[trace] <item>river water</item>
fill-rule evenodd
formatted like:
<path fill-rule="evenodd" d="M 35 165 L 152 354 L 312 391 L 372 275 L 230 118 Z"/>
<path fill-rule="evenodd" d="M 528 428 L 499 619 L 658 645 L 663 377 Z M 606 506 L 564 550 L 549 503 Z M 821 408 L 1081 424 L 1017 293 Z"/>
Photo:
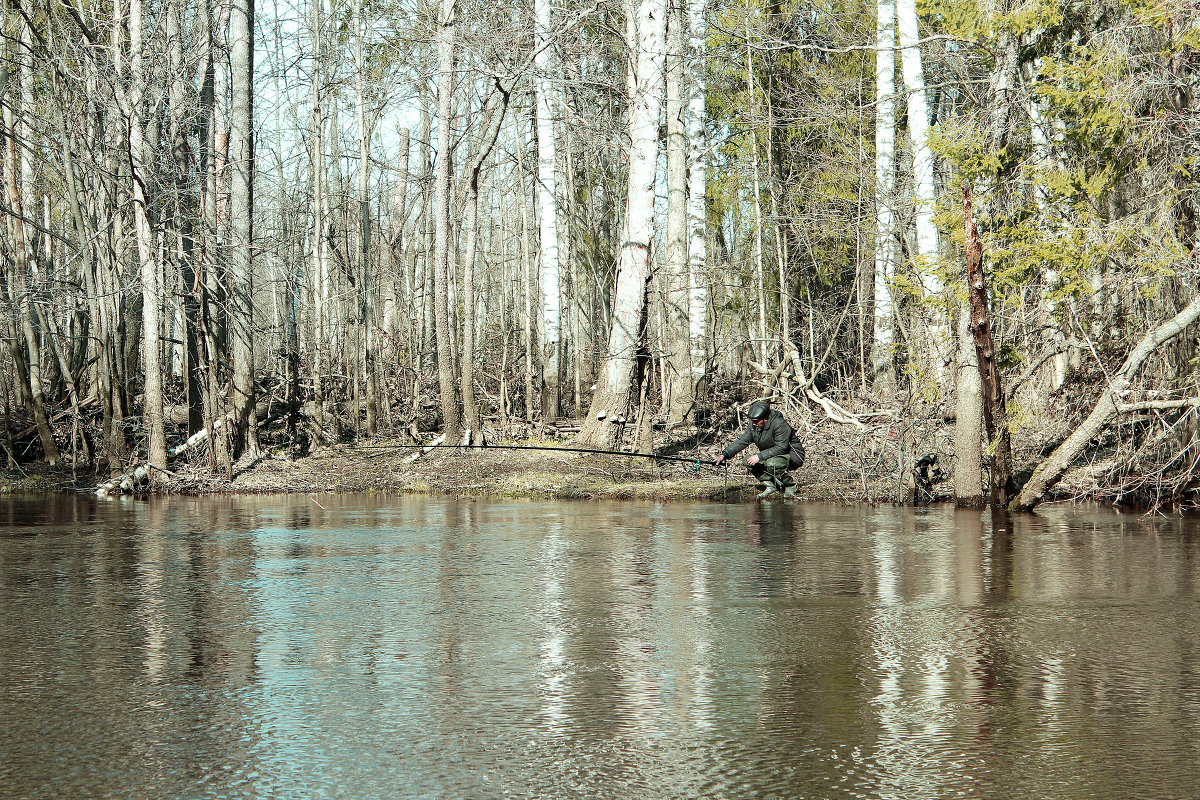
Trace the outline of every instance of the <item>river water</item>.
<path fill-rule="evenodd" d="M 801 504 L 530 502 L 322 495 L 106 501 L 58 497 L 0 500 L 0 797 L 6 798 L 739 798 L 1200 798 L 1200 524 L 1193 518 L 1128 516 L 1101 509 L 1052 509 L 1012 517 L 977 511 Z"/>

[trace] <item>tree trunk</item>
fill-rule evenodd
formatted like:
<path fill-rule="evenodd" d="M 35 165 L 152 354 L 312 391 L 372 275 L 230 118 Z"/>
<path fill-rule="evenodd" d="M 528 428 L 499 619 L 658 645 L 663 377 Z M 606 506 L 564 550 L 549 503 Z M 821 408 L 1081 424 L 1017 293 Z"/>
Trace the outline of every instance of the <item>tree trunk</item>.
<path fill-rule="evenodd" d="M 974 219 L 969 182 L 964 184 L 963 194 L 964 202 L 966 274 L 971 321 L 970 326 L 975 348 L 981 387 L 983 423 L 989 445 L 991 500 L 994 505 L 1003 506 L 1007 504 L 1014 488 L 1011 443 L 1005 397 L 997 363 L 989 311 L 989 298 L 982 262 L 982 249 Z"/>
<path fill-rule="evenodd" d="M 668 424 L 681 424 L 691 409 L 694 398 L 690 345 L 688 235 L 687 178 L 687 147 L 683 83 L 686 57 L 683 24 L 682 0 L 668 0 L 666 83 L 667 222 L 665 255 L 666 305 L 666 326 L 663 335 L 666 348 L 667 376 L 663 388 Z"/>
<path fill-rule="evenodd" d="M 928 141 L 929 114 L 918 32 L 918 21 L 914 0 L 897 0 L 897 26 L 901 51 L 902 72 L 907 103 L 908 130 L 913 150 L 913 193 L 917 271 L 927 298 L 921 310 L 927 324 L 928 363 L 939 387 L 944 391 L 949 389 L 953 378 L 949 369 L 953 339 L 942 303 L 944 287 L 934 268 L 938 253 L 938 232 L 933 220 L 936 200 L 934 177 L 934 155 Z"/>
<path fill-rule="evenodd" d="M 970 310 L 964 306 L 959 312 L 957 338 L 956 421 L 954 433 L 954 492 L 957 505 L 964 507 L 978 507 L 983 505 L 982 456 L 983 415 L 980 375 L 970 327 Z"/>
<path fill-rule="evenodd" d="M 633 420 L 630 413 L 631 393 L 637 389 L 632 383 L 643 336 L 653 230 L 653 214 L 658 148 L 658 124 L 663 102 L 665 49 L 663 45 L 666 17 L 666 0 L 642 0 L 636 6 L 636 31 L 634 64 L 636 72 L 629 83 L 631 142 L 624 242 L 621 248 L 608 349 L 587 418 L 577 439 L 584 446 L 610 448 L 618 444 L 622 426 L 614 423 Z"/>
<path fill-rule="evenodd" d="M 253 223 L 254 210 L 253 179 L 255 164 L 253 138 L 254 0 L 232 0 L 230 55 L 231 72 L 230 193 L 231 244 L 229 263 L 231 354 L 232 358 L 232 409 L 234 413 L 234 458 L 244 454 L 253 459 L 259 455 L 253 355 L 253 280 L 254 250 Z"/>
<path fill-rule="evenodd" d="M 129 140 L 128 161 L 130 188 L 133 204 L 135 236 L 142 286 L 142 362 L 144 381 L 144 414 L 147 430 L 148 463 L 153 467 L 152 482 L 158 481 L 166 467 L 167 454 L 163 410 L 163 389 L 160 355 L 160 290 L 155 238 L 151 223 L 147 188 L 150 184 L 153 155 L 145 136 L 142 108 L 147 87 L 143 59 L 142 0 L 130 0 L 128 17 L 129 49 L 128 80 L 124 79 L 124 67 L 119 48 L 114 51 L 118 102 L 127 123 Z"/>
<path fill-rule="evenodd" d="M 520 198 L 520 257 L 521 273 L 519 281 L 523 311 L 520 315 L 522 331 L 523 359 L 523 416 L 526 421 L 532 423 L 535 409 L 534 396 L 534 346 L 535 314 L 532 297 L 536 286 L 532 272 L 535 266 L 531 254 L 531 246 L 530 195 L 524 179 L 526 172 L 523 156 L 525 146 L 520 126 L 516 131 L 516 147 L 517 185 Z"/>
<path fill-rule="evenodd" d="M 485 101 L 482 117 L 483 124 L 469 164 L 469 181 L 464 225 L 466 238 L 464 258 L 462 338 L 460 357 L 461 387 L 465 420 L 473 442 L 482 444 L 481 418 L 474 388 L 475 365 L 475 340 L 476 314 L 475 272 L 479 234 L 478 214 L 480 181 L 484 165 L 496 142 L 510 98 L 509 90 L 497 80 L 494 93 Z"/>
<path fill-rule="evenodd" d="M 202 102 L 207 129 L 202 133 L 205 144 L 204 176 L 205 184 L 205 211 L 203 272 L 198 282 L 200 291 L 201 363 L 205 378 L 205 427 L 210 429 L 217 419 L 228 414 L 227 397 L 221 390 L 223 378 L 222 366 L 228 362 L 225 329 L 227 300 L 224 289 L 224 271 L 226 267 L 228 224 L 227 183 L 229 86 L 228 49 L 229 0 L 210 0 L 209 13 L 201 19 L 207 26 L 209 90 Z M 214 469 L 222 469 L 231 476 L 230 438 L 227 430 L 208 439 L 208 452 Z"/>
<path fill-rule="evenodd" d="M 461 417 L 456 391 L 449 316 L 450 192 L 455 52 L 455 0 L 443 0 L 438 22 L 437 46 L 438 60 L 438 126 L 433 208 L 435 224 L 434 280 L 435 306 L 434 311 L 438 372 L 443 418 L 443 432 L 448 442 L 456 442 L 461 436 Z"/>
<path fill-rule="evenodd" d="M 765 365 L 769 363 L 769 345 L 766 325 L 767 307 L 765 280 L 763 239 L 765 226 L 762 199 L 762 183 L 759 166 L 760 156 L 760 145 L 756 115 L 758 91 L 756 87 L 750 24 L 749 15 L 744 18 L 746 53 L 746 71 L 748 106 L 747 113 L 751 135 L 751 151 L 754 227 L 754 249 L 753 253 L 755 273 L 756 305 L 758 316 L 757 334 L 750 337 L 757 340 L 759 362 Z"/>
<path fill-rule="evenodd" d="M 312 421 L 318 435 L 322 437 L 325 426 L 324 409 L 325 394 L 324 369 L 327 337 L 325 316 L 328 296 L 328 243 L 326 237 L 327 214 L 325 148 L 324 134 L 326 121 L 325 96 L 323 85 L 325 80 L 324 45 L 324 0 L 312 0 L 312 27 L 310 35 L 313 52 L 310 90 L 309 169 L 313 197 L 312 204 L 310 277 L 311 306 L 309 348 L 309 366 L 312 385 L 313 410 Z"/>
<path fill-rule="evenodd" d="M 188 141 L 191 125 L 187 116 L 191 110 L 185 71 L 182 33 L 184 8 L 183 3 L 175 2 L 168 12 L 168 26 L 172 79 L 168 100 L 168 119 L 175 187 L 173 226 L 175 239 L 173 251 L 180 276 L 183 364 L 189 413 L 188 436 L 204 428 L 202 376 L 199 369 L 199 311 L 194 226 L 199 209 L 192 183 L 192 152 Z"/>
<path fill-rule="evenodd" d="M 406 257 L 405 248 L 409 226 L 409 198 L 411 133 L 408 127 L 396 127 L 397 149 L 396 174 L 391 200 L 392 214 L 391 235 L 389 245 L 393 263 L 401 265 L 403 273 L 397 293 L 403 298 L 403 308 L 410 309 L 410 319 L 415 316 L 416 306 L 415 300 L 416 288 L 415 261 Z M 393 343 L 397 332 L 396 316 L 398 299 L 390 295 L 385 302 L 381 327 L 386 340 Z M 413 353 L 419 349 L 413 346 Z"/>
<path fill-rule="evenodd" d="M 708 307 L 706 168 L 707 146 L 705 103 L 705 43 L 706 37 L 705 0 L 688 0 L 687 19 L 689 43 L 687 134 L 688 148 L 688 186 L 687 209 L 689 235 L 688 252 L 688 271 L 689 293 L 688 306 L 690 359 L 689 393 L 694 400 L 701 391 L 707 369 Z"/>
<path fill-rule="evenodd" d="M 895 308 L 891 292 L 891 285 L 895 260 L 894 236 L 895 214 L 894 206 L 895 112 L 895 39 L 894 0 L 877 0 L 876 76 L 876 224 L 876 242 L 874 284 L 874 329 L 870 358 L 875 392 L 888 395 L 896 389 L 894 345 Z"/>
<path fill-rule="evenodd" d="M 358 185 L 358 210 L 359 234 L 358 261 L 359 283 L 359 316 L 361 328 L 360 344 L 363 365 L 361 378 L 365 393 L 366 434 L 374 437 L 378 426 L 378 387 L 375 351 L 374 277 L 371 270 L 371 222 L 369 196 L 370 158 L 370 143 L 371 131 L 367 125 L 365 83 L 363 55 L 364 25 L 362 14 L 362 0 L 355 0 L 353 9 L 355 33 L 355 95 L 359 158 Z M 355 407 L 356 420 L 359 410 Z"/>
<path fill-rule="evenodd" d="M 551 0 L 535 0 L 536 36 L 536 132 L 538 155 L 537 205 L 539 222 L 542 323 L 541 331 L 543 387 L 541 407 L 543 424 L 552 424 L 560 413 L 561 390 L 561 298 L 557 206 L 556 145 L 553 118 L 551 73 L 553 69 L 552 49 L 547 43 L 552 29 Z"/>

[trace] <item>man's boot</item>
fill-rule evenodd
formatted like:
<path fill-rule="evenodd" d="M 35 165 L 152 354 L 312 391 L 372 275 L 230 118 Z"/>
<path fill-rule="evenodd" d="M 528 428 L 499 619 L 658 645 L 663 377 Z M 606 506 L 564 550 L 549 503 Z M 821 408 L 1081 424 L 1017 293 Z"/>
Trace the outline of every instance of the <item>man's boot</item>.
<path fill-rule="evenodd" d="M 785 499 L 798 499 L 798 488 L 794 483 L 784 488 L 783 497 Z"/>
<path fill-rule="evenodd" d="M 778 493 L 777 487 L 771 482 L 765 482 L 759 485 L 764 487 L 762 491 L 757 495 L 757 499 L 765 499 Z"/>

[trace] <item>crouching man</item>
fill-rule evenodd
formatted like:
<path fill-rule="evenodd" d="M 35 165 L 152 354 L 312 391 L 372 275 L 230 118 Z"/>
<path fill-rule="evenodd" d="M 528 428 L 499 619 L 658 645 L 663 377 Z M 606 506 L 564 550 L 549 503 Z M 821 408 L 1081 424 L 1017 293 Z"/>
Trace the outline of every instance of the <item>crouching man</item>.
<path fill-rule="evenodd" d="M 760 500 L 782 492 L 784 498 L 791 499 L 797 497 L 797 488 L 790 471 L 801 466 L 805 459 L 804 447 L 794 430 L 778 410 L 773 410 L 766 401 L 757 401 L 748 408 L 748 425 L 740 436 L 724 448 L 723 452 L 714 459 L 714 465 L 719 465 L 737 454 L 753 442 L 757 447 L 759 452 L 748 457 L 746 463 L 750 471 L 758 480 L 762 489 L 757 496 Z"/>

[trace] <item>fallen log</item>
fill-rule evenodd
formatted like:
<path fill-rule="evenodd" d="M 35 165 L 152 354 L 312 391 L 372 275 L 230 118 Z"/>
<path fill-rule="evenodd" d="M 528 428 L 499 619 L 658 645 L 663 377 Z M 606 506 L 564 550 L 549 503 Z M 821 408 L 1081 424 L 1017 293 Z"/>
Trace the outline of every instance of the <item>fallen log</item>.
<path fill-rule="evenodd" d="M 1174 317 L 1146 334 L 1137 344 L 1120 368 L 1112 377 L 1087 419 L 1074 430 L 1061 445 L 1037 466 L 1029 480 L 1010 505 L 1017 510 L 1031 510 L 1061 478 L 1071 464 L 1085 448 L 1108 424 L 1111 418 L 1121 412 L 1119 400 L 1125 396 L 1133 379 L 1144 363 L 1159 347 L 1177 337 L 1190 325 L 1200 319 L 1200 297 L 1197 297 Z"/>
<path fill-rule="evenodd" d="M 446 437 L 444 433 L 429 445 L 422 448 L 411 455 L 403 459 L 402 463 L 410 463 L 414 462 L 440 445 L 445 442 Z"/>

